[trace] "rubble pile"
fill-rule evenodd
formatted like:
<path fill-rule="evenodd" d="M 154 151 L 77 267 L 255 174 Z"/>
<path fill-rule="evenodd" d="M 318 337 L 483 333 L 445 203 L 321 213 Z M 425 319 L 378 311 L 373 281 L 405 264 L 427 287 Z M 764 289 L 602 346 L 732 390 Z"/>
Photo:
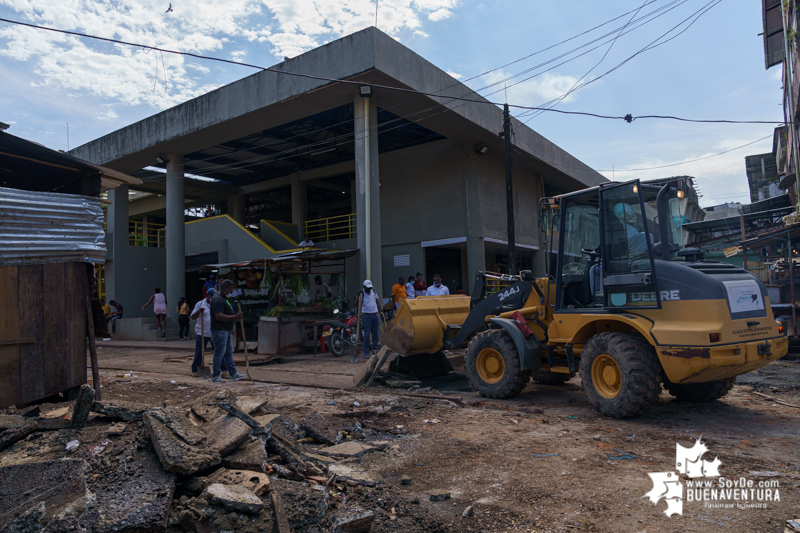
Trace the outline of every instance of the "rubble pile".
<path fill-rule="evenodd" d="M 278 532 L 333 531 L 350 533 L 387 530 L 379 525 L 397 519 L 394 506 L 387 513 L 382 480 L 359 466 L 360 458 L 370 453 L 382 453 L 393 444 L 388 440 L 376 440 L 373 430 L 367 436 L 358 421 L 315 413 L 298 423 L 269 409 L 265 397 L 242 396 L 225 389 L 209 393 L 187 405 L 151 406 L 120 402 L 93 402 L 94 390 L 85 385 L 71 410 L 64 407 L 40 413 L 39 408 L 23 411 L 12 408 L 0 416 L 0 525 L 0 533 L 19 533 L 69 531 L 123 532 L 187 531 L 192 532 Z"/>

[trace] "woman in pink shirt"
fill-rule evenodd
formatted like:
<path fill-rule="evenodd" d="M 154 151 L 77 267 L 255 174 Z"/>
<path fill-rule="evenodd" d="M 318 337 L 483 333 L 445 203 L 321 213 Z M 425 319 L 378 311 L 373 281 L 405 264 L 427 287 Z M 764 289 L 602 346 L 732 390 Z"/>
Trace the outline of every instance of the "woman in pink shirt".
<path fill-rule="evenodd" d="M 158 331 L 162 333 L 162 339 L 166 334 L 166 325 L 167 303 L 166 298 L 159 287 L 156 287 L 153 294 L 145 305 L 140 309 L 144 310 L 152 303 L 154 307 L 154 311 L 156 315 L 157 321 Z"/>

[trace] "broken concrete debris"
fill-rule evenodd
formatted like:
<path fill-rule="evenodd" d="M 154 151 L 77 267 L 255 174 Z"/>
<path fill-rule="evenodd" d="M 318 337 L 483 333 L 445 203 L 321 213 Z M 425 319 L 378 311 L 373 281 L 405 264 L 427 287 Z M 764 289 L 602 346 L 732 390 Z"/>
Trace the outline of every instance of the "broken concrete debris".
<path fill-rule="evenodd" d="M 280 414 L 267 412 L 265 398 L 253 396 L 237 398 L 231 391 L 216 391 L 185 406 L 148 406 L 117 401 L 94 402 L 91 387 L 84 387 L 73 407 L 71 420 L 66 410 L 52 410 L 59 416 L 26 417 L 0 414 L 0 443 L 12 448 L 13 466 L 0 467 L 0 508 L 16 507 L 15 513 L 0 516 L 0 532 L 81 531 L 103 533 L 142 531 L 244 532 L 337 531 L 353 533 L 370 531 L 376 516 L 373 511 L 347 502 L 351 490 L 355 498 L 364 490 L 377 490 L 383 479 L 358 465 L 363 454 L 385 450 L 391 442 L 377 440 L 369 444 L 350 439 L 363 439 L 366 430 L 356 421 L 314 414 L 299 424 Z M 35 432 L 35 439 L 21 440 Z"/>
<path fill-rule="evenodd" d="M 144 412 L 151 407 L 145 405 L 132 402 L 117 401 L 111 402 L 96 402 L 92 403 L 92 412 L 127 421 L 141 421 Z"/>
<path fill-rule="evenodd" d="M 374 513 L 370 511 L 365 511 L 359 508 L 353 508 L 339 511 L 333 522 L 333 533 L 365 533 L 370 530 L 375 517 Z"/>
<path fill-rule="evenodd" d="M 443 501 L 449 499 L 451 495 L 450 491 L 442 490 L 436 490 L 438 491 L 433 491 L 429 493 L 429 497 L 430 501 Z"/>
<path fill-rule="evenodd" d="M 80 387 L 73 409 L 71 420 L 71 428 L 78 428 L 83 427 L 86 423 L 92 408 L 93 401 L 95 396 L 95 390 L 87 384 L 85 384 Z"/>
<path fill-rule="evenodd" d="M 216 483 L 209 486 L 206 492 L 209 501 L 220 504 L 226 508 L 234 511 L 238 511 L 250 513 L 258 513 L 264 506 L 262 500 L 246 488 L 239 485 L 225 485 Z"/>
<path fill-rule="evenodd" d="M 165 470 L 182 474 L 193 474 L 217 465 L 222 461 L 219 452 L 209 449 L 206 444 L 206 435 L 194 427 L 185 415 L 174 408 L 156 408 L 145 412 L 143 420 L 153 443 L 154 448 L 160 459 Z"/>

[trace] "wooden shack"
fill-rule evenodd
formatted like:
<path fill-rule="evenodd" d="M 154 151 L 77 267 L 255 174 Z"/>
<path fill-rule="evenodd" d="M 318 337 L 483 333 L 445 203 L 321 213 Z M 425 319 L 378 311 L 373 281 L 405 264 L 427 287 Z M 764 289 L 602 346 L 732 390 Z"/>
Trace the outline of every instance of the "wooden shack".
<path fill-rule="evenodd" d="M 0 317 L 0 407 L 30 403 L 63 392 L 69 397 L 83 384 L 87 382 L 86 308 L 89 291 L 89 264 L 80 262 L 60 263 L 0 267 L 0 305 L 4 311 Z"/>
<path fill-rule="evenodd" d="M 87 340 L 90 303 L 95 291 L 93 264 L 105 262 L 106 250 L 100 195 L 103 191 L 125 184 L 141 183 L 139 179 L 89 163 L 0 131 L 0 408 L 37 402 L 62 393 L 70 399 L 87 380 Z"/>

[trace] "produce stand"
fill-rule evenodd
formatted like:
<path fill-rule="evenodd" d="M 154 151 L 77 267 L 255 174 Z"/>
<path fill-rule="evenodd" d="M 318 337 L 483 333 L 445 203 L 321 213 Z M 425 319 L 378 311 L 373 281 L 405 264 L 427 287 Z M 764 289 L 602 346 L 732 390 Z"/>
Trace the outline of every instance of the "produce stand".
<path fill-rule="evenodd" d="M 204 265 L 200 272 L 219 272 L 218 280 L 231 279 L 236 285 L 233 299 L 242 306 L 248 339 L 258 339 L 257 353 L 266 355 L 299 353 L 305 348 L 312 348 L 315 354 L 320 342 L 321 329 L 313 326 L 321 321 L 333 320 L 332 310 L 346 302 L 345 259 L 356 254 L 358 250 L 337 251 L 301 251 L 273 257 L 235 263 Z M 328 275 L 332 281 L 330 288 L 334 296 L 313 301 L 313 278 L 317 275 Z M 312 327 L 308 328 L 306 322 L 312 322 Z"/>

